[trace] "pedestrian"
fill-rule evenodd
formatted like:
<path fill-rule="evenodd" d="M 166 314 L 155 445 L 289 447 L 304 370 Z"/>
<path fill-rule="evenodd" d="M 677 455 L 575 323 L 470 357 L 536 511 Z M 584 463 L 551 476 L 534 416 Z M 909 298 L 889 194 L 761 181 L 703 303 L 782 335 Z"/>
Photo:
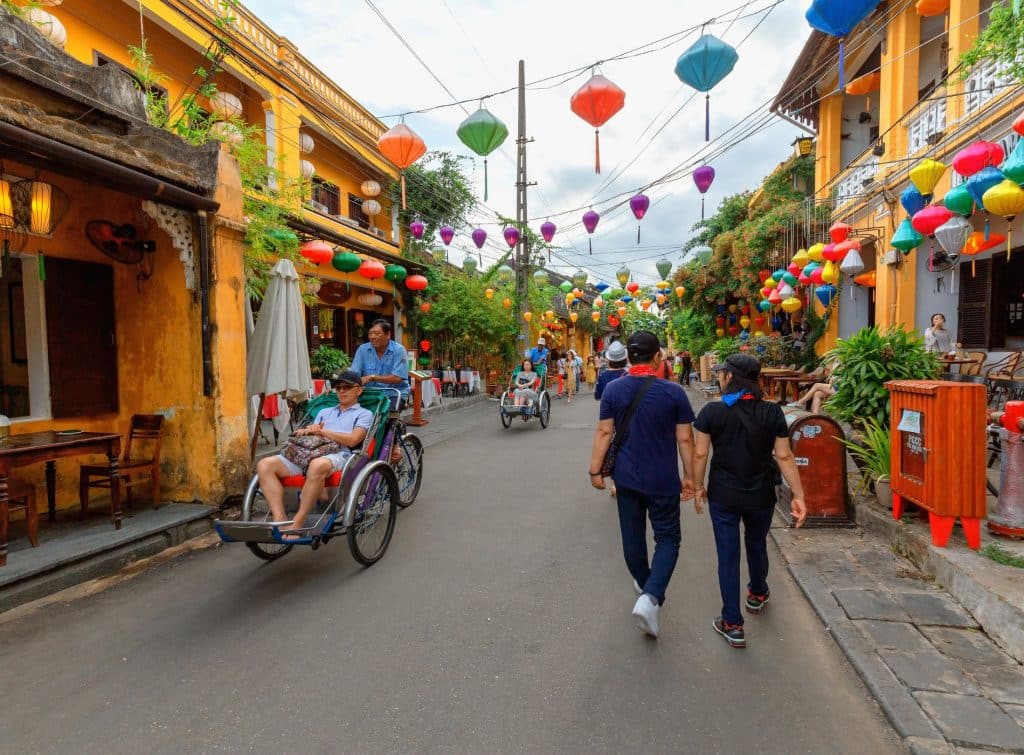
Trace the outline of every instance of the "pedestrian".
<path fill-rule="evenodd" d="M 564 361 L 564 378 L 565 392 L 567 403 L 571 403 L 577 388 L 577 368 L 575 355 L 573 351 L 569 350 L 566 355 Z"/>
<path fill-rule="evenodd" d="M 659 379 L 672 380 L 672 366 L 667 356 L 667 350 L 662 348 L 663 349 L 659 349 L 659 358 L 655 370 L 655 374 Z"/>
<path fill-rule="evenodd" d="M 599 374 L 594 390 L 594 398 L 598 401 L 602 399 L 604 389 L 610 382 L 620 377 L 626 373 L 627 359 L 627 350 L 621 342 L 613 341 L 608 347 L 603 358 L 609 366 Z M 612 497 L 616 497 L 616 488 L 613 479 L 608 486 L 609 492 Z"/>
<path fill-rule="evenodd" d="M 743 353 L 731 355 L 714 367 L 723 400 L 706 404 L 693 426 L 697 429 L 694 476 L 698 486 L 694 499 L 695 510 L 700 514 L 706 502 L 712 523 L 718 562 L 718 575 L 722 604 L 721 614 L 713 620 L 713 628 L 734 648 L 745 648 L 744 618 L 740 610 L 740 526 L 742 522 L 749 577 L 745 606 L 750 613 L 760 614 L 769 602 L 767 536 L 773 517 L 780 472 L 792 491 L 791 511 L 797 527 L 801 526 L 806 515 L 803 489 L 789 440 L 786 419 L 778 403 L 763 401 L 758 381 L 761 365 L 755 357 Z M 705 471 L 712 446 L 713 452 L 707 491 L 703 488 Z"/>
<path fill-rule="evenodd" d="M 677 560 L 681 538 L 680 523 L 680 500 L 693 496 L 693 412 L 685 393 L 677 384 L 654 378 L 660 358 L 658 338 L 648 331 L 637 331 L 628 338 L 626 351 L 631 364 L 629 374 L 607 383 L 601 399 L 600 420 L 595 433 L 589 471 L 592 487 L 605 489 L 606 455 L 611 451 L 614 463 L 610 474 L 615 484 L 624 559 L 634 581 L 634 588 L 639 595 L 631 611 L 639 628 L 653 638 L 659 636 L 658 614 Z M 646 518 L 650 520 L 655 542 L 653 557 L 648 561 Z M 677 454 L 683 465 L 684 479 L 679 478 Z"/>
<path fill-rule="evenodd" d="M 558 383 L 556 398 L 561 399 L 563 394 L 565 378 L 566 362 L 565 355 L 553 350 L 551 358 L 555 360 Z"/>
<path fill-rule="evenodd" d="M 591 391 L 594 390 L 597 378 L 597 367 L 596 360 L 594 355 L 590 355 L 587 359 L 585 373 L 586 382 Z"/>
<path fill-rule="evenodd" d="M 688 386 L 690 385 L 691 375 L 693 369 L 692 356 L 689 350 L 685 349 L 680 354 L 682 362 L 682 372 L 683 382 Z"/>

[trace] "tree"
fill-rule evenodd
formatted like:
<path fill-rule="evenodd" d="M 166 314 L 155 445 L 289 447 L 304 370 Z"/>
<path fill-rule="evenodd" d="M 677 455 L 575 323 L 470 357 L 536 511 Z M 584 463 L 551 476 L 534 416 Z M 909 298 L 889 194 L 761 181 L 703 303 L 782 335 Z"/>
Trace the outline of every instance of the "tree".
<path fill-rule="evenodd" d="M 462 168 L 469 158 L 444 151 L 431 151 L 405 171 L 406 183 L 406 208 L 400 212 L 400 222 L 405 226 L 417 219 L 426 226 L 424 239 L 432 239 L 439 228 L 447 223 L 458 232 L 466 230 L 469 226 L 468 217 L 477 204 L 470 180 Z M 389 192 L 394 207 L 400 207 L 401 197 L 400 182 L 392 182 Z M 424 253 L 430 248 L 430 242 L 410 239 L 407 247 L 416 252 Z"/>
<path fill-rule="evenodd" d="M 978 37 L 972 47 L 960 55 L 961 79 L 967 78 L 974 66 L 984 61 L 991 60 L 1005 66 L 1008 73 L 1019 82 L 1024 83 L 1024 13 L 1021 13 L 1020 0 L 1013 0 L 1012 8 L 1003 0 L 997 0 L 992 5 L 990 11 L 990 23 Z"/>

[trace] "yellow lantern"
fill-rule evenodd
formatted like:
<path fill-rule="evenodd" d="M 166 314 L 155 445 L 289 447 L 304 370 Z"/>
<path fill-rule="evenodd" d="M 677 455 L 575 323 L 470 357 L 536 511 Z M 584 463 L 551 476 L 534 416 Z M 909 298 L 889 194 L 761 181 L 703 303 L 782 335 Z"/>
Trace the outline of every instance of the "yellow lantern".
<path fill-rule="evenodd" d="M 527 311 L 523 312 L 523 317 L 526 322 L 530 322 L 532 320 L 533 314 L 531 311 Z"/>
<path fill-rule="evenodd" d="M 616 309 L 620 317 L 625 316 L 627 310 L 625 306 L 620 306 Z"/>
<path fill-rule="evenodd" d="M 506 309 L 510 309 L 512 305 L 512 302 L 510 298 L 504 298 L 502 302 L 504 308 Z"/>
<path fill-rule="evenodd" d="M 670 288 L 670 284 L 666 281 L 662 280 L 663 281 L 659 281 L 656 285 L 656 288 L 661 289 L 668 289 Z"/>
<path fill-rule="evenodd" d="M 676 296 L 680 299 L 684 296 L 686 288 L 682 286 L 676 286 L 675 291 Z"/>
<path fill-rule="evenodd" d="M 807 249 L 807 255 L 810 260 L 818 262 L 823 261 L 823 253 L 825 244 L 817 243 Z"/>
<path fill-rule="evenodd" d="M 822 269 L 821 279 L 826 283 L 833 284 L 837 282 L 838 278 L 838 267 L 832 262 L 828 260 Z"/>
<path fill-rule="evenodd" d="M 621 286 L 623 287 L 629 282 L 630 274 L 629 269 L 624 266 L 616 273 L 616 278 Z"/>
<path fill-rule="evenodd" d="M 784 311 L 788 313 L 794 313 L 802 308 L 802 303 L 800 299 L 796 297 L 789 297 L 784 299 L 781 306 Z"/>
<path fill-rule="evenodd" d="M 735 304 L 730 304 L 728 307 L 728 311 L 731 313 L 735 313 L 738 309 L 738 306 Z"/>
<path fill-rule="evenodd" d="M 597 311 L 595 311 L 591 313 L 592 319 L 595 323 L 599 322 L 599 321 L 601 317 L 601 313 Z"/>
<path fill-rule="evenodd" d="M 576 312 L 571 312 L 569 315 L 570 319 L 572 323 L 576 323 L 578 319 L 578 313 Z"/>
<path fill-rule="evenodd" d="M 926 200 L 932 195 L 935 187 L 946 171 L 946 165 L 930 158 L 926 158 L 913 167 L 909 173 L 910 180 Z"/>
<path fill-rule="evenodd" d="M 725 332 L 724 328 L 716 328 L 715 332 L 716 336 L 720 338 L 724 336 Z"/>
<path fill-rule="evenodd" d="M 739 321 L 740 325 L 743 329 L 747 329 L 749 326 L 751 321 L 749 317 L 745 315 L 740 317 Z"/>
<path fill-rule="evenodd" d="M 567 307 L 572 305 L 576 298 L 575 294 L 571 292 L 565 295 L 565 299 Z"/>
<path fill-rule="evenodd" d="M 778 282 L 773 278 L 770 277 L 766 279 L 764 285 L 766 288 L 773 289 L 778 285 Z"/>
<path fill-rule="evenodd" d="M 495 293 L 493 289 L 491 288 L 487 288 L 484 293 L 485 293 L 485 297 L 489 300 L 493 299 L 494 293 Z"/>
<path fill-rule="evenodd" d="M 753 336 L 756 337 L 764 337 L 765 333 L 761 330 L 757 330 L 753 332 Z"/>
<path fill-rule="evenodd" d="M 807 250 L 801 248 L 797 251 L 792 260 L 793 263 L 802 268 L 811 260 Z"/>
<path fill-rule="evenodd" d="M 1012 243 L 1012 223 L 1016 215 L 1024 212 L 1024 190 L 1011 180 L 1007 179 L 986 191 L 983 196 L 983 206 L 989 212 L 1004 217 L 1007 221 L 1007 259 L 1009 262 Z"/>

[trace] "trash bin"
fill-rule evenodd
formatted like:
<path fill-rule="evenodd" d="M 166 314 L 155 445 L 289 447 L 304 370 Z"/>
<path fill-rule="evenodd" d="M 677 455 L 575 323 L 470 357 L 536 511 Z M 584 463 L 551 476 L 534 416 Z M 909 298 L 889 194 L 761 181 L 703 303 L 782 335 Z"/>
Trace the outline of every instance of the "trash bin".
<path fill-rule="evenodd" d="M 988 529 L 995 534 L 1015 538 L 1024 538 L 1024 434 L 1009 431 L 1005 427 L 999 429 L 1001 453 L 1000 470 L 1000 488 L 996 511 L 988 519 Z"/>
<path fill-rule="evenodd" d="M 805 496 L 807 515 L 804 526 L 831 527 L 845 527 L 854 525 L 847 484 L 845 436 L 840 425 L 830 417 L 820 414 L 815 414 L 793 407 L 785 407 L 784 411 L 790 432 L 789 436 Z M 793 522 L 790 512 L 791 490 L 784 480 L 776 489 L 778 514 L 792 527 Z"/>
<path fill-rule="evenodd" d="M 893 493 L 893 518 L 902 518 L 904 500 L 908 500 L 928 511 L 932 540 L 936 546 L 945 547 L 958 517 L 969 546 L 976 550 L 980 545 L 980 522 L 986 515 L 986 389 L 984 385 L 933 380 L 918 381 L 891 381 L 886 384 L 891 400 L 891 482 Z"/>

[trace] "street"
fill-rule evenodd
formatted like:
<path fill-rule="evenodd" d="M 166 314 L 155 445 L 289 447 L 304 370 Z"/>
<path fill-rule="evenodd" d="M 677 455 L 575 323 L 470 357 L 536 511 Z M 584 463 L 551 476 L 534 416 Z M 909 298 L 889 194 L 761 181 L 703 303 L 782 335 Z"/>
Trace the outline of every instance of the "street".
<path fill-rule="evenodd" d="M 424 486 L 414 507 L 400 513 L 394 538 L 383 560 L 365 571 L 354 562 L 343 539 L 315 551 L 300 548 L 276 563 L 263 564 L 240 545 L 214 547 L 165 564 L 100 594 L 3 623 L 0 642 L 3 752 L 661 752 L 899 753 L 898 739 L 771 549 L 772 604 L 763 615 L 748 618 L 746 651 L 730 649 L 710 627 L 720 608 L 709 520 L 684 504 L 682 553 L 661 618 L 661 638 L 653 642 L 635 629 L 630 613 L 635 597 L 621 554 L 615 505 L 609 494 L 591 489 L 585 476 L 597 405 L 586 393 L 573 403 L 553 401 L 551 428 L 543 431 L 536 420 L 501 429 L 495 404 L 486 401 L 471 409 L 481 420 L 453 439 L 427 449 Z"/>

